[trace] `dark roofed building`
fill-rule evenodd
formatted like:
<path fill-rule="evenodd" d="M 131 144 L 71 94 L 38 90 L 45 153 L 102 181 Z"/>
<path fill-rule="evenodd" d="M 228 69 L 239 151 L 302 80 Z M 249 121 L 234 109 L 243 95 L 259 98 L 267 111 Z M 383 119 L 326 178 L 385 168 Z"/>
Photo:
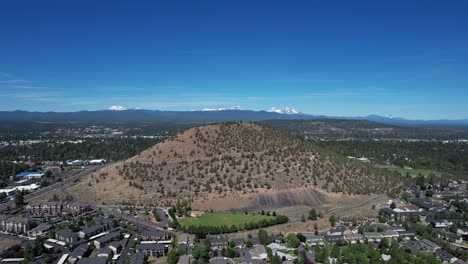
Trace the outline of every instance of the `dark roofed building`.
<path fill-rule="evenodd" d="M 103 247 L 113 241 L 120 239 L 120 235 L 121 236 L 119 232 L 113 232 L 105 235 L 94 240 L 94 244 L 98 249 Z"/>
<path fill-rule="evenodd" d="M 145 263 L 145 259 L 146 257 L 144 253 L 137 253 L 133 254 L 130 258 L 129 262 L 131 263 L 129 264 L 143 264 Z"/>
<path fill-rule="evenodd" d="M 77 261 L 77 264 L 106 264 L 108 263 L 107 259 L 99 257 L 89 257 L 85 258 L 82 258 Z"/>
<path fill-rule="evenodd" d="M 100 225 L 101 224 L 96 224 L 80 231 L 78 234 L 80 238 L 85 238 L 86 236 L 90 237 L 95 235 L 104 230 L 104 226 Z"/>
<path fill-rule="evenodd" d="M 57 230 L 55 235 L 56 239 L 67 243 L 72 244 L 76 243 L 78 240 L 78 238 L 76 234 L 66 229 L 60 229 L 58 230 Z"/>
<path fill-rule="evenodd" d="M 164 256 L 167 252 L 169 247 L 162 244 L 152 243 L 142 243 L 136 246 L 136 252 L 140 252 L 145 254 L 146 256 L 151 257 L 149 256 L 157 257 Z"/>
<path fill-rule="evenodd" d="M 149 241 L 154 241 L 167 240 L 171 237 L 170 236 L 169 232 L 161 230 L 146 230 L 141 233 L 142 240 Z"/>
<path fill-rule="evenodd" d="M 69 262 L 72 264 L 74 264 L 77 260 L 88 256 L 90 252 L 90 245 L 86 243 L 82 243 L 84 244 L 81 244 L 76 248 L 69 254 Z"/>
<path fill-rule="evenodd" d="M 439 259 L 441 259 L 444 263 L 446 262 L 450 263 L 454 263 L 457 259 L 456 257 L 446 251 L 442 249 L 437 249 L 435 253 Z"/>

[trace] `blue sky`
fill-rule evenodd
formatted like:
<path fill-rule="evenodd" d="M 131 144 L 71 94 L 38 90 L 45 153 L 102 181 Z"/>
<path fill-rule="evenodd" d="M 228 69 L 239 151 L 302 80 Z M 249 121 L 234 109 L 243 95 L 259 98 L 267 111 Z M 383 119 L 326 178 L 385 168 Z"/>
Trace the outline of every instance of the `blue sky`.
<path fill-rule="evenodd" d="M 0 2 L 0 110 L 67 111 L 104 109 L 116 104 L 131 108 L 171 110 L 190 110 L 224 106 L 228 107 L 239 105 L 247 109 L 260 110 L 272 107 L 293 107 L 305 113 L 344 116 L 379 114 L 421 119 L 468 118 L 468 1 L 209 1 L 153 1 L 133 3 L 121 1 L 33 1 L 8 0 Z"/>

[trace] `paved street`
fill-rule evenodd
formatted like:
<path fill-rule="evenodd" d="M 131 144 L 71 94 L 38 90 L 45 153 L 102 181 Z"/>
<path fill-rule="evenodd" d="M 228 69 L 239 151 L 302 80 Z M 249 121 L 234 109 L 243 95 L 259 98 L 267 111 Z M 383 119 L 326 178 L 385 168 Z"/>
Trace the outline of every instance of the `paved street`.
<path fill-rule="evenodd" d="M 63 180 L 63 181 L 55 183 L 47 187 L 37 190 L 30 194 L 24 196 L 24 202 L 28 202 L 39 196 L 44 195 L 56 189 L 59 189 L 68 186 L 69 184 L 73 184 L 79 180 L 83 177 L 100 169 L 108 166 L 114 163 L 108 163 L 106 164 L 105 164 L 89 168 L 75 175 Z M 0 211 L 6 210 L 8 206 L 13 207 L 14 201 L 9 201 L 0 205 Z"/>

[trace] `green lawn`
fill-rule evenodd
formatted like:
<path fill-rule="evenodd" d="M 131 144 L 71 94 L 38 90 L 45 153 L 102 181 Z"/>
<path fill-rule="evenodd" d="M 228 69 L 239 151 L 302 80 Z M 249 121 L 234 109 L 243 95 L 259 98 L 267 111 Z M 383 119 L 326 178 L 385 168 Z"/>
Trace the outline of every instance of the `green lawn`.
<path fill-rule="evenodd" d="M 257 222 L 265 219 L 267 220 L 275 218 L 272 216 L 262 215 L 258 213 L 254 215 L 251 213 L 247 214 L 243 213 L 230 213 L 214 212 L 212 213 L 208 212 L 199 217 L 195 218 L 190 217 L 184 218 L 179 219 L 180 224 L 183 226 L 195 225 L 212 226 L 228 226 L 237 225 L 235 226 L 243 225 L 250 222 Z"/>
<path fill-rule="evenodd" d="M 418 174 L 424 175 L 428 175 L 432 173 L 432 174 L 436 175 L 440 175 L 440 173 L 433 170 L 425 169 L 413 169 L 395 168 L 390 168 L 389 170 L 398 172 L 402 174 L 404 174 L 408 173 L 411 175 L 420 175 Z"/>

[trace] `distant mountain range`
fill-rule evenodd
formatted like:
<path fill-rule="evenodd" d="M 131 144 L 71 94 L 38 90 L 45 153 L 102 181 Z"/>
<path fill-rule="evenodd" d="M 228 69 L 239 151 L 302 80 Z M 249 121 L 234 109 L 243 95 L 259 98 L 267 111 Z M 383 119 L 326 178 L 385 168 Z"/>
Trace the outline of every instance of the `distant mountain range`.
<path fill-rule="evenodd" d="M 306 114 L 298 111 L 292 108 L 279 109 L 274 107 L 265 111 L 260 111 L 246 110 L 238 106 L 230 108 L 224 108 L 224 107 L 191 111 L 168 111 L 137 109 L 127 109 L 124 107 L 115 105 L 106 110 L 90 111 L 64 112 L 42 112 L 16 111 L 0 111 L 0 122 L 107 122 L 170 122 L 197 123 L 231 121 L 260 121 L 272 119 L 337 119 L 360 120 L 367 120 L 379 123 L 395 125 L 408 126 L 439 127 L 468 127 L 468 119 L 448 120 L 412 120 L 395 117 L 385 117 L 377 115 L 359 116 L 351 117 L 316 115 Z"/>

